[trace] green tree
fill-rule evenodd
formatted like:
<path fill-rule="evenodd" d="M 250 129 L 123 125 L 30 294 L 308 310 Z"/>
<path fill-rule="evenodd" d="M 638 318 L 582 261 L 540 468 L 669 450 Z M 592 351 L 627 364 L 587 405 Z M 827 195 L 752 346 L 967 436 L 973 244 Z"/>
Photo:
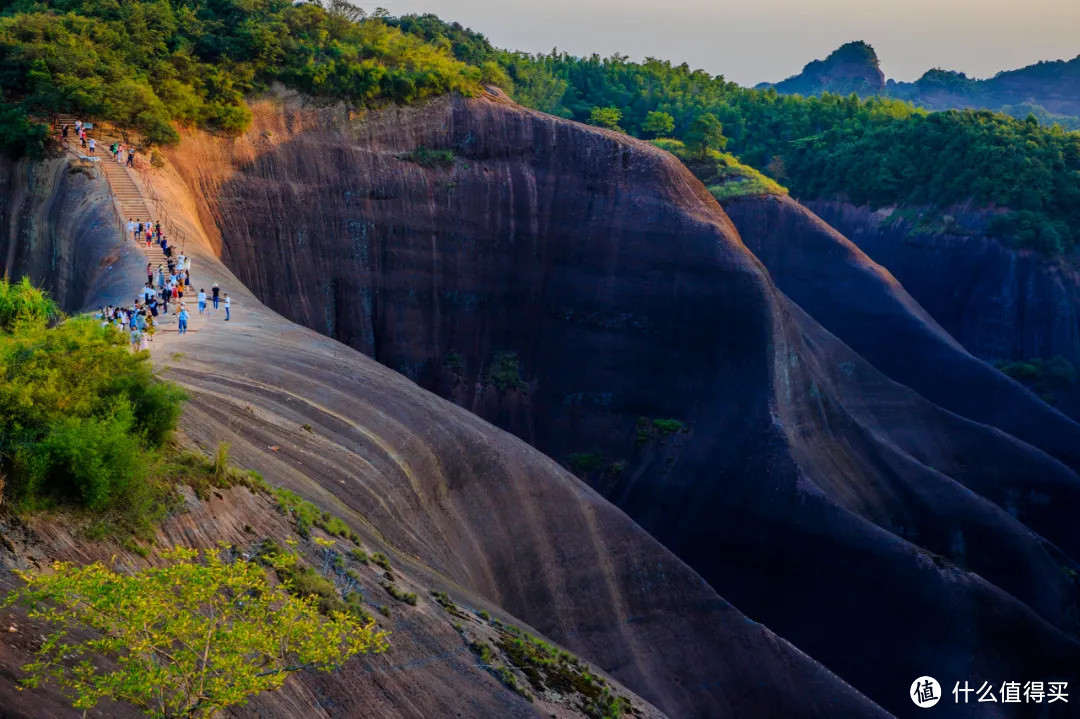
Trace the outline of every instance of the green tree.
<path fill-rule="evenodd" d="M 45 683 L 55 685 L 78 709 L 89 710 L 105 699 L 126 702 L 159 719 L 210 717 L 227 708 L 242 705 L 254 694 L 279 688 L 291 673 L 304 669 L 328 671 L 359 654 L 386 650 L 386 634 L 350 613 L 332 612 L 328 618 L 319 614 L 314 598 L 293 596 L 280 585 L 272 585 L 263 566 L 247 561 L 226 562 L 217 552 L 175 548 L 163 554 L 168 564 L 125 575 L 98 563 L 82 567 L 68 563 L 55 563 L 50 571 L 16 571 L 26 585 L 9 596 L 3 605 L 21 603 L 29 606 L 29 618 L 52 625 L 33 661 L 22 668 L 30 675 L 22 683 L 31 689 Z"/>
<path fill-rule="evenodd" d="M 713 113 L 703 113 L 692 121 L 686 134 L 685 143 L 691 153 L 700 157 L 705 157 L 709 150 L 724 151 L 729 140 L 724 136 L 722 124 Z"/>
<path fill-rule="evenodd" d="M 643 133 L 653 138 L 657 138 L 670 136 L 675 127 L 675 122 L 673 117 L 669 113 L 661 111 L 650 111 L 646 116 L 641 128 Z"/>
<path fill-rule="evenodd" d="M 622 112 L 618 109 L 614 107 L 594 107 L 591 111 L 588 119 L 589 124 L 617 131 L 623 131 L 619 124 L 622 117 Z"/>

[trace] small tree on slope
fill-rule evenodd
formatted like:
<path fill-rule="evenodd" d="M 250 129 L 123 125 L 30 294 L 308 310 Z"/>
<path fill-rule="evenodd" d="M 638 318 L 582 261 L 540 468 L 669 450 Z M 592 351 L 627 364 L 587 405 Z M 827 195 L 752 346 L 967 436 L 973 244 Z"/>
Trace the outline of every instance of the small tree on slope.
<path fill-rule="evenodd" d="M 271 585 L 264 568 L 252 562 L 225 562 L 218 553 L 175 548 L 164 554 L 169 564 L 130 575 L 120 574 L 99 563 L 82 567 L 68 563 L 55 563 L 50 572 L 18 572 L 27 585 L 7 598 L 4 607 L 17 601 L 29 605 L 29 617 L 52 624 L 56 629 L 46 637 L 33 662 L 23 667 L 31 676 L 22 683 L 31 689 L 46 681 L 54 684 L 80 709 L 90 709 L 105 698 L 129 703 L 158 719 L 210 717 L 225 708 L 244 704 L 254 694 L 280 687 L 291 672 L 309 668 L 328 671 L 352 656 L 386 649 L 385 633 L 349 614 L 319 615 L 313 599 L 292 597 L 283 586 Z"/>

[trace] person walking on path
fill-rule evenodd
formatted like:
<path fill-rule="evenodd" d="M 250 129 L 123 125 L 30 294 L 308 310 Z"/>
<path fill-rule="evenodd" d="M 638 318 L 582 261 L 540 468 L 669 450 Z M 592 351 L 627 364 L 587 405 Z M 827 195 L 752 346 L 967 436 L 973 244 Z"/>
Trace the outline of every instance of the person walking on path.
<path fill-rule="evenodd" d="M 152 263 L 148 262 L 146 267 L 147 277 L 147 284 L 149 285 L 153 283 L 153 276 Z"/>
<path fill-rule="evenodd" d="M 230 321 L 230 310 L 231 302 L 228 294 L 224 293 L 223 297 L 223 301 L 225 312 L 225 321 Z"/>
<path fill-rule="evenodd" d="M 220 289 L 217 282 L 214 282 L 212 286 L 212 303 L 214 309 L 218 309 L 219 305 L 219 299 Z"/>
<path fill-rule="evenodd" d="M 134 160 L 135 152 L 133 148 L 129 146 L 128 150 L 126 166 L 130 167 L 134 167 Z"/>
<path fill-rule="evenodd" d="M 178 316 L 178 334 L 185 334 L 187 331 L 187 327 L 189 314 L 186 308 L 181 304 Z"/>
<path fill-rule="evenodd" d="M 206 301 L 207 297 L 206 293 L 204 289 L 200 289 L 200 290 L 197 296 L 198 310 L 200 315 L 204 315 L 206 308 Z"/>
<path fill-rule="evenodd" d="M 96 142 L 94 138 L 90 138 L 88 142 L 88 154 L 92 156 L 95 154 Z"/>

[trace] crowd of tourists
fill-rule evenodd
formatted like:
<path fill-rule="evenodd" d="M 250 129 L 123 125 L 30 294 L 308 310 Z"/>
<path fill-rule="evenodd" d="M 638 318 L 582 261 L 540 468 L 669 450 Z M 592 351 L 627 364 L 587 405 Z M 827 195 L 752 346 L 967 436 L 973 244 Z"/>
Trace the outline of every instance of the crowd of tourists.
<path fill-rule="evenodd" d="M 82 120 L 76 120 L 73 125 L 63 124 L 60 131 L 62 139 L 66 144 L 72 129 L 81 146 L 89 156 L 96 156 L 96 139 L 87 135 L 87 128 Z M 108 149 L 114 161 L 121 165 L 126 165 L 134 168 L 135 150 L 133 145 L 125 145 L 117 141 L 111 144 Z"/>
<path fill-rule="evenodd" d="M 227 293 L 222 293 L 216 281 L 211 286 L 209 295 L 203 287 L 196 292 L 191 278 L 192 262 L 191 257 L 177 252 L 165 234 L 160 221 L 151 222 L 129 218 L 125 232 L 135 243 L 148 249 L 159 246 L 166 260 L 155 268 L 151 261 L 146 264 L 146 281 L 131 305 L 100 307 L 97 315 L 103 326 L 114 326 L 129 338 L 133 351 L 146 351 L 161 326 L 160 319 L 170 314 L 170 304 L 177 321 L 177 332 L 181 335 L 187 334 L 191 314 L 185 301 L 189 303 L 194 299 L 199 315 L 210 315 L 223 306 L 225 321 L 231 321 L 231 301 Z M 117 142 L 110 144 L 109 150 L 118 164 L 134 165 L 135 147 Z M 94 154 L 97 146 L 93 137 L 87 137 L 87 124 L 77 119 L 73 124 L 74 133 L 89 156 Z M 73 126 L 64 123 L 61 129 L 62 138 L 66 141 Z"/>
<path fill-rule="evenodd" d="M 203 287 L 196 292 L 191 280 L 192 258 L 181 253 L 176 255 L 162 232 L 160 222 L 150 223 L 130 219 L 127 228 L 133 240 L 148 247 L 155 243 L 162 247 L 167 260 L 154 268 L 152 261 L 146 264 L 146 281 L 131 305 L 101 307 L 98 315 L 104 325 L 112 325 L 129 337 L 133 351 L 147 350 L 160 326 L 160 318 L 170 314 L 170 307 L 177 320 L 177 330 L 180 335 L 187 334 L 191 314 L 186 303 L 194 300 L 199 315 L 212 315 L 214 311 L 224 307 L 225 321 L 231 320 L 231 301 L 227 293 L 222 293 L 217 282 L 211 285 L 209 295 Z"/>

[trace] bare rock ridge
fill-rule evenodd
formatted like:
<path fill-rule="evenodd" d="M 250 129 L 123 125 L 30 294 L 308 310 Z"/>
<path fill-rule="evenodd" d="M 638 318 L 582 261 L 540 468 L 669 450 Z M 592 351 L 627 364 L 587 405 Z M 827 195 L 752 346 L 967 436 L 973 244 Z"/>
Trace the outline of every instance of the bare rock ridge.
<path fill-rule="evenodd" d="M 879 267 L 796 204 L 746 206 L 743 237 L 705 189 L 673 158 L 643 143 L 521 109 L 501 98 L 447 99 L 355 117 L 340 109 L 305 107 L 299 99 L 256 103 L 253 129 L 236 141 L 190 134 L 170 156 L 223 260 L 263 302 L 284 315 L 362 351 L 573 467 L 742 610 L 777 631 L 892 712 L 905 716 L 914 710 L 906 691 L 913 678 L 928 673 L 949 684 L 973 676 L 1069 676 L 1078 664 L 1075 509 L 1080 495 L 1078 426 L 966 353 Z"/>
<path fill-rule="evenodd" d="M 1014 249 L 984 234 L 988 214 L 972 208 L 951 208 L 949 212 L 963 232 L 923 228 L 885 211 L 879 212 L 837 201 L 815 201 L 806 205 L 853 242 L 874 261 L 887 268 L 942 327 L 974 355 L 987 360 L 1027 361 L 1037 358 L 1049 360 L 1059 355 L 1080 368 L 1080 274 L 1067 263 L 1049 259 L 1035 251 Z M 1053 405 L 1075 418 L 1080 418 L 1080 380 L 1051 387 Z"/>
<path fill-rule="evenodd" d="M 117 247 L 116 224 L 107 185 L 103 179 L 95 179 L 90 169 L 71 164 L 66 156 L 35 163 L 25 161 L 13 162 L 0 156 L 0 255 L 0 265 L 8 278 L 16 278 L 27 274 L 42 282 L 62 306 L 76 308 L 95 303 L 98 298 L 125 286 L 122 276 L 124 269 L 141 268 L 138 256 L 130 247 Z"/>
<path fill-rule="evenodd" d="M 485 608 L 512 621 L 524 623 L 593 662 L 672 717 L 751 716 L 886 716 L 885 712 L 824 667 L 727 603 L 698 575 L 612 505 L 537 450 L 348 347 L 291 323 L 260 303 L 215 256 L 222 244 L 205 240 L 195 211 L 216 212 L 217 205 L 196 202 L 215 188 L 208 178 L 192 177 L 188 186 L 167 168 L 150 174 L 156 195 L 190 239 L 184 251 L 194 258 L 193 276 L 208 285 L 215 280 L 233 297 L 234 318 L 227 326 L 217 314 L 191 335 L 158 337 L 152 353 L 167 376 L 183 385 L 192 396 L 181 424 L 191 440 L 207 449 L 228 440 L 239 464 L 259 470 L 270 483 L 286 486 L 351 523 L 369 546 L 387 551 L 397 572 L 415 591 L 445 587 L 462 605 Z M 536 716 L 540 710 L 501 685 L 472 658 L 467 646 L 423 600 L 416 614 L 406 614 L 392 625 L 392 653 L 331 676 L 300 676 L 283 692 L 264 697 L 239 716 Z M 163 541 L 212 546 L 221 539 L 241 546 L 252 537 L 286 532 L 278 515 L 244 494 L 206 502 L 162 527 Z M 87 265 L 116 280 L 102 289 L 84 290 L 43 260 L 25 266 L 35 277 L 58 287 L 71 282 L 70 303 L 124 302 L 141 281 L 142 264 L 113 260 L 130 252 L 117 235 L 101 243 Z M 62 210 L 29 227 L 16 214 L 5 217 L 17 252 L 57 233 L 67 208 L 87 201 L 89 218 L 107 217 L 108 196 L 55 181 L 41 186 L 41 197 Z M 26 645 L 0 651 L 0 694 L 6 715 L 31 718 L 43 705 L 54 716 L 75 716 L 56 695 L 11 691 L 16 668 L 26 657 Z M 14 555 L 28 561 L 101 558 L 47 520 L 35 529 L 40 539 Z M 296 266 L 279 265 L 278 281 L 306 277 L 305 256 L 319 252 L 309 245 L 296 255 Z M 254 253 L 259 264 L 282 262 L 271 239 Z M 173 157 L 184 169 L 189 148 L 194 162 L 203 160 L 194 141 L 181 146 Z M 72 227 L 75 238 L 97 219 Z M 672 177 L 680 182 L 685 176 L 672 161 Z M 244 201 L 236 196 L 213 196 L 224 201 Z M 4 572 L 0 585 L 8 587 L 12 577 Z"/>

